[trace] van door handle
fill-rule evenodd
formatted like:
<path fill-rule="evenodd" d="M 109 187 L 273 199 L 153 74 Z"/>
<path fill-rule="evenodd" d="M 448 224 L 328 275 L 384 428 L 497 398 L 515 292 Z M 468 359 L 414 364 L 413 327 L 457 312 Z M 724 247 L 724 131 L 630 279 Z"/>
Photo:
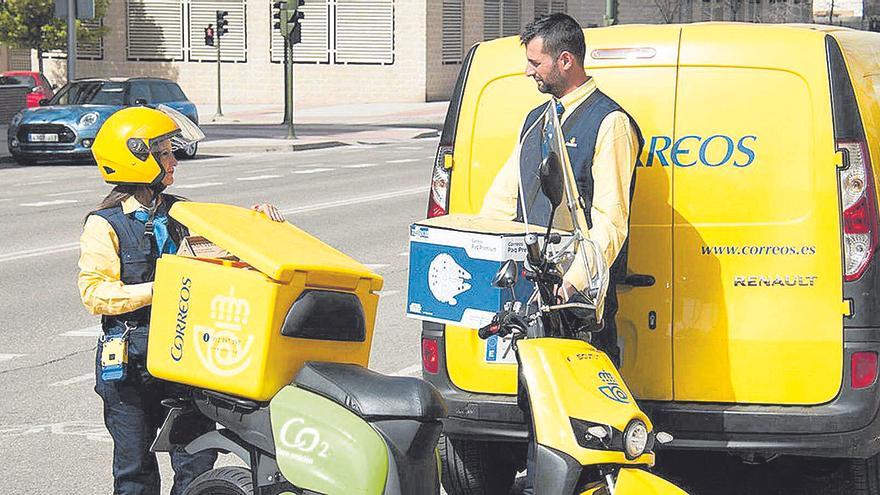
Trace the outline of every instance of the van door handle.
<path fill-rule="evenodd" d="M 649 287 L 654 285 L 656 281 L 652 275 L 646 274 L 627 274 L 624 278 L 620 283 L 622 285 L 627 285 L 633 287 Z"/>

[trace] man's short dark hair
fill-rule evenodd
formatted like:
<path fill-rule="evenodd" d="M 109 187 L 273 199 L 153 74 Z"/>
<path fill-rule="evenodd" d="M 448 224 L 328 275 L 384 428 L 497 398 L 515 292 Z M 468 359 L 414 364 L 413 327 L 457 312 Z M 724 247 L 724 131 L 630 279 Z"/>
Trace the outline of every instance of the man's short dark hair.
<path fill-rule="evenodd" d="M 544 52 L 554 57 L 558 57 L 563 51 L 569 51 L 581 66 L 584 62 L 586 48 L 582 29 L 575 19 L 565 14 L 556 13 L 539 17 L 525 27 L 520 36 L 521 43 L 525 45 L 535 38 L 541 37 L 544 42 L 543 48 Z"/>

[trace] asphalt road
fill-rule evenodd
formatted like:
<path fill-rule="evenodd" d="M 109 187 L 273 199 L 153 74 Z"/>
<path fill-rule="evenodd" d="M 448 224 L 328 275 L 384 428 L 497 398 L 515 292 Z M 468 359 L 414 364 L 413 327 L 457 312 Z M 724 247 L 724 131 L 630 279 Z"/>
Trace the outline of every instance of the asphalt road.
<path fill-rule="evenodd" d="M 110 188 L 101 181 L 93 165 L 68 166 L 9 167 L 0 169 L 0 306 L 0 448 L 0 475 L 5 493 L 20 494 L 64 493 L 75 494 L 110 493 L 112 485 L 110 472 L 112 445 L 102 422 L 100 400 L 94 392 L 94 350 L 100 322 L 82 307 L 75 285 L 78 238 L 84 218 Z M 407 224 L 424 216 L 428 186 L 436 139 L 420 139 L 403 143 L 375 146 L 352 146 L 301 152 L 204 158 L 181 163 L 172 192 L 195 200 L 220 202 L 248 206 L 261 200 L 279 205 L 291 222 L 368 265 L 385 277 L 372 351 L 371 368 L 386 373 L 416 376 L 419 372 L 419 324 L 404 317 L 407 264 Z M 803 478 L 790 463 L 751 467 L 720 456 L 668 456 L 667 471 L 677 480 L 685 483 L 693 495 L 799 495 L 807 491 L 797 487 Z M 165 473 L 170 476 L 166 456 L 159 457 Z M 235 462 L 228 455 L 220 463 Z"/>

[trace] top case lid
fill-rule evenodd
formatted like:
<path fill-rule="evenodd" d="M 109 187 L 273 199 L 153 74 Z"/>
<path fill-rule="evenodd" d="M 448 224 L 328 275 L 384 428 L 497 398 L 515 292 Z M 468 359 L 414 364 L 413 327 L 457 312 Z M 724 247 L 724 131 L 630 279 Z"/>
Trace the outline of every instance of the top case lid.
<path fill-rule="evenodd" d="M 225 204 L 178 201 L 171 207 L 170 215 L 193 232 L 199 234 L 271 278 L 283 282 L 290 282 L 297 270 L 309 274 L 320 272 L 354 278 L 372 279 L 372 287 L 381 287 L 381 277 L 352 258 L 287 222 L 275 222 L 262 213 L 253 210 Z"/>

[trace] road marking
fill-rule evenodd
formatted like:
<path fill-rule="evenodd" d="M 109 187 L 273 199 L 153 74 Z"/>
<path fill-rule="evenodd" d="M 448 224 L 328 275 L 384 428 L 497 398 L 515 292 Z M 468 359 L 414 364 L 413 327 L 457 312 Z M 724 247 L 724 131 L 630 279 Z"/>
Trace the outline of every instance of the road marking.
<path fill-rule="evenodd" d="M 0 425 L 0 437 L 24 436 L 49 433 L 55 435 L 76 436 L 85 437 L 89 440 L 101 442 L 113 442 L 104 424 L 100 422 L 74 421 L 69 422 L 41 424 L 7 425 Z"/>
<path fill-rule="evenodd" d="M 236 180 L 241 181 L 252 181 L 270 179 L 276 178 L 280 178 L 282 176 L 278 175 L 257 175 L 259 176 L 243 177 L 236 178 Z"/>
<path fill-rule="evenodd" d="M 78 203 L 78 200 L 73 200 L 67 199 L 69 200 L 58 200 L 46 201 L 31 203 L 23 203 L 18 206 L 32 207 L 53 206 L 57 205 Z"/>
<path fill-rule="evenodd" d="M 405 159 L 388 160 L 387 163 L 391 164 L 402 163 L 406 163 L 420 161 L 420 159 L 414 158 L 407 158 Z"/>
<path fill-rule="evenodd" d="M 389 264 L 364 264 L 364 266 L 373 271 L 377 271 L 383 268 L 390 266 Z"/>
<path fill-rule="evenodd" d="M 86 190 L 78 190 L 62 192 L 59 193 L 47 194 L 47 197 L 57 197 L 61 196 L 81 194 L 90 193 L 94 192 L 94 190 L 90 189 Z"/>
<path fill-rule="evenodd" d="M 342 167 L 345 168 L 356 169 L 373 167 L 379 165 L 376 163 L 362 163 L 360 164 L 346 165 Z"/>
<path fill-rule="evenodd" d="M 394 372 L 390 374 L 391 376 L 414 377 L 419 375 L 423 365 L 419 364 L 415 364 L 404 368 Z"/>
<path fill-rule="evenodd" d="M 260 169 L 252 170 L 249 172 L 256 173 L 261 173 L 271 171 L 273 171 L 277 169 L 276 167 L 270 167 L 268 168 L 264 168 Z"/>
<path fill-rule="evenodd" d="M 297 214 L 373 202 L 402 197 L 428 193 L 429 187 L 425 186 L 416 188 L 396 191 L 347 199 L 297 207 L 282 209 L 282 214 Z M 8 261 L 14 261 L 27 258 L 76 250 L 80 247 L 78 242 L 64 244 L 29 250 L 0 254 L 0 263 Z"/>
<path fill-rule="evenodd" d="M 46 247 L 23 251 L 14 252 L 0 255 L 0 262 L 18 260 L 42 255 L 59 253 L 69 251 L 75 250 L 79 248 L 79 243 L 77 242 L 59 245 Z"/>
<path fill-rule="evenodd" d="M 52 387 L 65 386 L 92 380 L 96 377 L 94 372 L 84 374 L 69 379 L 56 382 L 48 385 Z"/>
<path fill-rule="evenodd" d="M 20 357 L 25 356 L 24 354 L 0 354 L 0 362 L 7 361 Z"/>
<path fill-rule="evenodd" d="M 176 189 L 195 189 L 216 186 L 223 185 L 223 183 L 217 182 L 207 182 L 203 183 L 191 184 L 175 186 Z"/>
<path fill-rule="evenodd" d="M 307 174 L 320 173 L 334 170 L 331 168 L 312 168 L 314 169 L 309 169 L 293 171 L 292 173 L 295 174 Z"/>
<path fill-rule="evenodd" d="M 408 251 L 404 251 L 400 253 L 398 253 L 398 256 L 408 256 L 409 252 Z"/>
<path fill-rule="evenodd" d="M 412 146 L 401 146 L 396 148 L 397 149 L 401 150 L 418 151 L 422 151 L 422 147 Z"/>
<path fill-rule="evenodd" d="M 386 290 L 388 291 L 382 290 L 384 291 L 380 291 L 376 292 L 377 295 L 382 296 L 391 296 L 399 293 L 401 291 L 395 290 Z"/>
<path fill-rule="evenodd" d="M 103 334 L 103 330 L 101 324 L 96 326 L 90 327 L 78 330 L 74 330 L 70 331 L 60 334 L 60 336 L 71 337 L 98 337 Z"/>
<path fill-rule="evenodd" d="M 18 184 L 19 187 L 26 186 L 31 186 L 42 185 L 51 184 L 55 182 L 55 180 L 44 180 L 42 181 L 35 181 L 22 183 Z"/>
<path fill-rule="evenodd" d="M 429 187 L 425 186 L 417 188 L 395 191 L 379 194 L 329 202 L 306 206 L 301 207 L 289 208 L 281 210 L 282 214 L 293 214 L 309 212 L 338 207 L 347 206 L 407 196 L 428 193 Z"/>

